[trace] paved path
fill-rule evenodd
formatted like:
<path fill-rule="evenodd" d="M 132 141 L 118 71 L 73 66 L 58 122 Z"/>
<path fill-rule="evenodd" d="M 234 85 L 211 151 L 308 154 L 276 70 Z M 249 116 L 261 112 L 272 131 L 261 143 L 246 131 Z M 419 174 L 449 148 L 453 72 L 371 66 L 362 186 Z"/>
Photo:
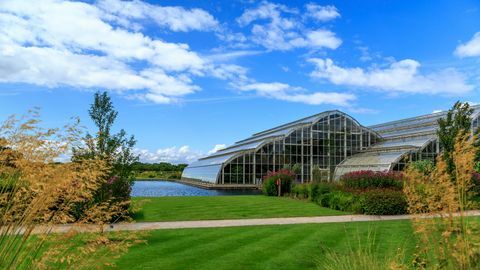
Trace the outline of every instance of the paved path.
<path fill-rule="evenodd" d="M 81 232 L 98 232 L 99 230 L 110 231 L 125 231 L 148 230 L 173 229 L 192 228 L 207 228 L 226 227 L 247 226 L 270 225 L 302 224 L 317 223 L 361 222 L 372 221 L 404 220 L 413 218 L 413 216 L 407 215 L 385 216 L 350 215 L 342 215 L 340 216 L 327 216 L 305 217 L 272 218 L 250 219 L 218 220 L 183 221 L 161 222 L 144 222 L 122 223 L 102 226 L 96 225 L 56 225 L 50 228 L 51 232 L 64 233 L 73 230 Z M 468 211 L 467 216 L 480 216 L 480 211 Z M 37 227 L 33 233 L 40 233 L 45 232 L 46 227 Z M 434 216 L 425 216 L 421 218 L 430 218 Z"/>

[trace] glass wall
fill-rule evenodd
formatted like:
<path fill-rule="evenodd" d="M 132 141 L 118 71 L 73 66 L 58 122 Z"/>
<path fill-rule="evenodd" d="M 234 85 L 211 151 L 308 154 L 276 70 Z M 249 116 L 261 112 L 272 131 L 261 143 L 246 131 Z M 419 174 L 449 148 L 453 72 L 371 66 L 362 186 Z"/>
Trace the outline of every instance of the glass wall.
<path fill-rule="evenodd" d="M 272 140 L 263 144 L 255 153 L 251 152 L 235 158 L 224 165 L 222 172 L 222 184 L 258 184 L 268 172 L 276 171 L 287 166 L 296 171 L 296 182 L 309 182 L 313 177 L 312 168 L 316 168 L 318 177 L 322 180 L 331 180 L 336 166 L 346 158 L 355 154 L 375 143 L 379 140 L 378 135 L 361 126 L 354 120 L 342 113 L 331 113 L 311 124 L 300 126 L 293 130 L 285 137 Z"/>

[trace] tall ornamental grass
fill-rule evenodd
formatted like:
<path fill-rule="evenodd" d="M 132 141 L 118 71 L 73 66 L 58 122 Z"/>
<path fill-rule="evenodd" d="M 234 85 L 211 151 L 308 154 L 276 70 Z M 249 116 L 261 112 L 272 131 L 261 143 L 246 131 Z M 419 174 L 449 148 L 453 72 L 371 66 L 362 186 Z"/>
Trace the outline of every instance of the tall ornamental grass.
<path fill-rule="evenodd" d="M 73 145 L 81 143 L 79 139 L 80 131 L 78 122 L 59 129 L 44 129 L 40 127 L 39 114 L 33 110 L 28 116 L 18 118 L 13 116 L 7 119 L 0 128 L 0 269 L 97 269 L 111 264 L 113 259 L 127 250 L 129 246 L 137 242 L 136 234 L 108 234 L 104 233 L 88 234 L 79 234 L 75 232 L 84 222 L 99 224 L 99 231 L 103 224 L 115 216 L 122 207 L 117 205 L 107 209 L 103 204 L 93 204 L 92 199 L 105 180 L 111 168 L 101 159 L 84 160 L 76 162 L 57 163 L 58 159 L 66 155 Z M 65 234 L 54 234 L 50 233 L 54 225 L 70 223 L 72 230 Z"/>
<path fill-rule="evenodd" d="M 435 168 L 431 173 L 427 174 L 412 167 L 407 168 L 406 174 L 406 184 L 404 189 L 409 206 L 409 212 L 415 216 L 412 222 L 418 241 L 418 248 L 416 252 L 415 267 L 422 269 L 480 269 L 480 232 L 476 221 L 466 216 L 466 210 L 470 208 L 472 194 L 470 194 L 473 185 L 476 148 L 473 142 L 477 139 L 472 137 L 466 132 L 457 136 L 452 157 L 453 163 L 449 166 L 443 158 L 439 157 Z M 456 168 L 452 171 L 448 170 L 451 167 Z M 421 218 L 426 216 L 431 218 Z"/>

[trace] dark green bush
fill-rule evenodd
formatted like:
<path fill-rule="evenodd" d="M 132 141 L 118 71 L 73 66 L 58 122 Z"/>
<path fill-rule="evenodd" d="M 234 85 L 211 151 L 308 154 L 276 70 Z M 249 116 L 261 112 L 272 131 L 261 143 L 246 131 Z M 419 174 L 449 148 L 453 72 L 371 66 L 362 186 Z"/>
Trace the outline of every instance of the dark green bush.
<path fill-rule="evenodd" d="M 387 171 L 389 172 L 366 171 L 356 171 L 354 172 L 348 173 L 342 176 L 343 177 L 339 180 L 344 187 L 358 190 L 362 190 L 374 188 L 386 188 L 400 190 L 403 188 L 403 175 L 401 172 Z"/>
<path fill-rule="evenodd" d="M 401 191 L 388 189 L 384 189 L 378 190 L 372 190 L 365 192 L 362 196 L 362 209 L 364 214 L 371 215 L 392 215 L 407 214 L 407 202 L 404 193 Z"/>

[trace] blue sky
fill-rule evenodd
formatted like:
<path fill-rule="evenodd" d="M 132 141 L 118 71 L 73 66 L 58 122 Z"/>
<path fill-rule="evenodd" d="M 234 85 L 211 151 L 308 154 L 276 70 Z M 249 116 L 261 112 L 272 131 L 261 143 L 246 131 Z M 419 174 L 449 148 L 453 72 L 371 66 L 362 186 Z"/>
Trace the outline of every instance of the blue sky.
<path fill-rule="evenodd" d="M 412 1 L 133 1 L 108 0 L 79 2 L 48 0 L 37 1 L 5 0 L 0 2 L 0 115 L 4 118 L 12 114 L 21 114 L 36 106 L 40 107 L 45 127 L 63 126 L 73 116 L 79 116 L 88 128 L 93 128 L 86 113 L 95 90 L 109 90 L 119 114 L 116 126 L 136 136 L 138 151 L 144 161 L 190 162 L 216 148 L 231 144 L 256 132 L 293 120 L 330 109 L 344 110 L 365 125 L 448 109 L 456 100 L 480 103 L 480 2 L 476 1 Z"/>

